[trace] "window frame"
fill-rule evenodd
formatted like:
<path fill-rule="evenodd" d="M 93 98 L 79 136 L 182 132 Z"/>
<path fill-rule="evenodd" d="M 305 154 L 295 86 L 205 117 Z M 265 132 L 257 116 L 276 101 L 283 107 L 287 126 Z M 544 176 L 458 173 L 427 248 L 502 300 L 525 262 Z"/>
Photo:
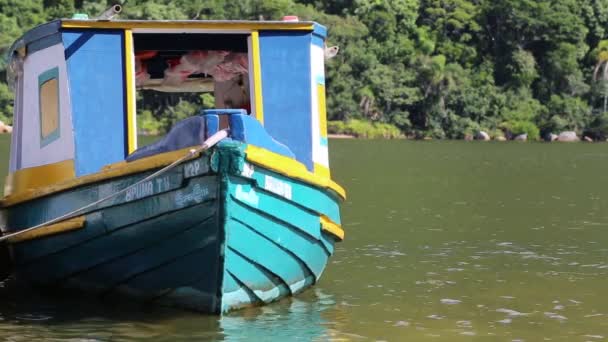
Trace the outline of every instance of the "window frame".
<path fill-rule="evenodd" d="M 44 147 L 50 144 L 56 140 L 60 137 L 61 116 L 60 95 L 60 90 L 59 67 L 54 67 L 41 73 L 38 77 L 38 89 L 39 119 L 40 141 L 40 148 Z M 51 132 L 46 136 L 44 136 L 43 129 L 43 120 L 42 99 L 42 95 L 41 91 L 43 85 L 56 78 L 57 84 L 56 90 L 57 106 L 57 127 Z"/>

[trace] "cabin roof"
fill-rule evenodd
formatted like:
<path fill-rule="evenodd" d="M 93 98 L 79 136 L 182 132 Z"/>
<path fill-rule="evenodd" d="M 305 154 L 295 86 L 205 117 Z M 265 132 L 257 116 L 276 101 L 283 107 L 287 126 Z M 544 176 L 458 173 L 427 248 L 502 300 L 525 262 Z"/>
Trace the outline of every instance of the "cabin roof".
<path fill-rule="evenodd" d="M 57 35 L 61 29 L 130 29 L 137 33 L 154 31 L 159 32 L 163 31 L 176 33 L 182 30 L 193 30 L 215 32 L 246 33 L 257 30 L 311 31 L 325 39 L 328 30 L 317 22 L 307 21 L 290 22 L 286 21 L 246 21 L 224 20 L 101 20 L 89 19 L 85 20 L 71 19 L 59 19 L 38 26 L 28 31 L 13 43 L 9 51 L 9 59 L 17 50 L 21 55 L 38 50 L 37 45 L 47 46 L 49 40 L 57 40 L 61 38 Z"/>

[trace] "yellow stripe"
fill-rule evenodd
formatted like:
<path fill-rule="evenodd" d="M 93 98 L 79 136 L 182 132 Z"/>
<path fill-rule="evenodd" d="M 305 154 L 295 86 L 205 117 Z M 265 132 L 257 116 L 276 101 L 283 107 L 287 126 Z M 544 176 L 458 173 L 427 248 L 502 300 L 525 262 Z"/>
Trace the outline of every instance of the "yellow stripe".
<path fill-rule="evenodd" d="M 323 165 L 318 163 L 314 163 L 314 173 L 319 176 L 327 178 L 330 178 L 330 169 L 327 167 Z"/>
<path fill-rule="evenodd" d="M 7 196 L 15 194 L 23 193 L 30 189 L 43 187 L 58 183 L 75 178 L 75 169 L 73 160 L 66 160 L 59 162 L 40 166 L 21 169 L 9 175 L 6 180 L 7 184 L 5 188 L 5 195 Z"/>
<path fill-rule="evenodd" d="M 256 119 L 264 125 L 264 116 L 263 103 L 262 88 L 261 65 L 260 55 L 259 38 L 259 32 L 254 30 L 251 34 L 252 46 L 253 75 L 254 77 L 254 91 L 255 107 Z"/>
<path fill-rule="evenodd" d="M 184 21 L 156 21 L 122 20 L 105 21 L 83 20 L 74 20 L 64 19 L 61 24 L 63 28 L 86 28 L 109 29 L 198 29 L 225 30 L 229 31 L 234 30 L 301 30 L 312 31 L 315 25 L 311 22 L 290 22 L 270 21 L 266 22 L 254 21 L 198 21 L 194 20 Z"/>
<path fill-rule="evenodd" d="M 320 133 L 322 138 L 327 138 L 327 134 L 326 103 L 325 90 L 325 86 L 321 84 L 318 84 L 317 87 L 318 105 L 319 117 Z"/>
<path fill-rule="evenodd" d="M 335 223 L 325 215 L 321 215 L 320 217 L 320 221 L 322 230 L 327 232 L 335 236 L 340 241 L 344 240 L 345 234 L 345 233 L 341 226 Z"/>
<path fill-rule="evenodd" d="M 38 229 L 33 230 L 13 237 L 8 239 L 9 242 L 14 243 L 26 241 L 57 234 L 66 232 L 78 229 L 83 228 L 85 224 L 85 216 L 83 215 L 63 221 L 55 224 L 44 226 Z"/>
<path fill-rule="evenodd" d="M 309 172 L 303 164 L 291 158 L 252 145 L 248 145 L 246 149 L 246 156 L 247 160 L 253 163 L 264 167 L 276 172 L 319 187 L 331 189 L 344 199 L 346 198 L 345 190 L 339 185 L 328 178 Z"/>
<path fill-rule="evenodd" d="M 179 150 L 160 154 L 138 160 L 128 163 L 124 161 L 108 165 L 100 172 L 76 178 L 68 179 L 63 181 L 57 180 L 55 183 L 45 182 L 51 185 L 40 187 L 25 188 L 18 192 L 11 193 L 0 201 L 0 208 L 10 206 L 61 191 L 109 179 L 123 176 L 158 168 L 165 166 L 186 155 L 191 148 L 187 148 Z M 198 157 L 201 153 L 197 153 L 187 160 Z"/>
<path fill-rule="evenodd" d="M 126 115 L 127 119 L 127 144 L 129 154 L 133 152 L 137 147 L 136 109 L 135 106 L 135 85 L 134 74 L 135 76 L 134 63 L 133 38 L 131 30 L 125 30 L 125 40 L 124 38 L 125 45 L 124 49 L 125 55 L 126 88 L 126 93 L 127 111 Z"/>

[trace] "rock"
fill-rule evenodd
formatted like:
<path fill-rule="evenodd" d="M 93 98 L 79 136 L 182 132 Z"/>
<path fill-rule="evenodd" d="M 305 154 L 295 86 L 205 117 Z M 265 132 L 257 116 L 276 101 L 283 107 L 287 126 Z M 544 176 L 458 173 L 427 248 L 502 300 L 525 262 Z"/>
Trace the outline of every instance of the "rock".
<path fill-rule="evenodd" d="M 474 137 L 470 134 L 465 134 L 464 136 L 464 140 L 466 141 L 470 141 L 474 140 Z"/>
<path fill-rule="evenodd" d="M 550 134 L 549 135 L 549 141 L 553 142 L 554 141 L 558 140 L 558 135 L 552 133 Z"/>
<path fill-rule="evenodd" d="M 593 142 L 593 139 L 587 136 L 584 136 L 583 139 L 584 141 L 589 142 Z"/>
<path fill-rule="evenodd" d="M 475 140 L 489 141 L 490 139 L 490 137 L 488 133 L 484 131 L 479 131 L 475 136 Z"/>
<path fill-rule="evenodd" d="M 499 141 L 507 141 L 506 137 L 505 137 L 501 135 L 497 136 L 494 139 L 494 140 Z"/>
<path fill-rule="evenodd" d="M 518 141 L 527 141 L 528 136 L 526 135 L 528 134 L 519 134 L 521 135 L 517 135 L 513 140 Z"/>
<path fill-rule="evenodd" d="M 580 140 L 574 131 L 565 131 L 560 133 L 557 140 L 561 142 L 575 142 L 580 141 Z"/>

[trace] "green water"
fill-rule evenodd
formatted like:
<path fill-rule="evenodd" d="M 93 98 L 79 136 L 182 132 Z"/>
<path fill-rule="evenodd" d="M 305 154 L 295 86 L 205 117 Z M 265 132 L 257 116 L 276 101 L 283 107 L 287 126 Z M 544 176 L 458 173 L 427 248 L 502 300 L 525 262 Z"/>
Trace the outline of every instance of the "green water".
<path fill-rule="evenodd" d="M 332 140 L 331 145 L 332 176 L 347 189 L 349 197 L 342 210 L 346 240 L 338 245 L 337 252 L 319 284 L 301 295 L 264 307 L 241 311 L 219 319 L 185 312 L 87 300 L 81 297 L 38 295 L 8 282 L 0 292 L 0 339 L 29 340 L 42 337 L 99 340 L 151 339 L 156 340 L 289 340 L 536 341 L 598 341 L 608 339 L 608 297 L 605 290 L 608 275 L 608 144 L 542 144 Z M 0 135 L 0 158 L 5 158 L 7 141 Z"/>

